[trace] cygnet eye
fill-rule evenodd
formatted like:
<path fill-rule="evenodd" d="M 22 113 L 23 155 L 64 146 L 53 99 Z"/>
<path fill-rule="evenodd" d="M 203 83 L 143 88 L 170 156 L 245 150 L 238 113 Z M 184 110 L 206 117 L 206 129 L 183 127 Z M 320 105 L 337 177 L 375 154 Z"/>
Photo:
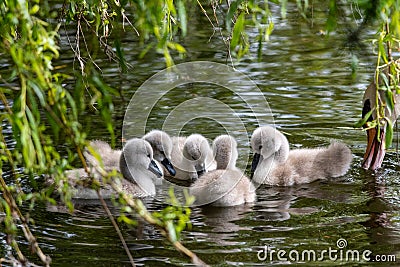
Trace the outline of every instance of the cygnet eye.
<path fill-rule="evenodd" d="M 259 148 L 260 151 L 262 149 L 262 145 L 260 145 Z"/>

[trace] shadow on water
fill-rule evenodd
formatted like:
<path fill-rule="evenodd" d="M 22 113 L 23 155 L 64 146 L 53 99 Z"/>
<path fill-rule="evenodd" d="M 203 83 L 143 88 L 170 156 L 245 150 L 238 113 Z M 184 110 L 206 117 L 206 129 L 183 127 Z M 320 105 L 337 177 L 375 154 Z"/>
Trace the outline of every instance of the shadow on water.
<path fill-rule="evenodd" d="M 295 13 L 288 13 L 288 21 L 282 21 L 275 15 L 275 29 L 262 54 L 262 63 L 250 58 L 237 63 L 237 69 L 255 81 L 267 99 L 273 113 L 276 126 L 286 133 L 292 148 L 326 146 L 333 140 L 342 140 L 353 150 L 354 159 L 351 169 L 345 176 L 338 179 L 287 188 L 274 188 L 263 186 L 258 189 L 258 201 L 252 205 L 225 208 L 197 207 L 192 210 L 192 228 L 183 233 L 183 243 L 206 262 L 214 266 L 259 266 L 301 264 L 305 266 L 327 266 L 336 264 L 369 266 L 377 264 L 378 255 L 395 255 L 400 258 L 400 206 L 399 193 L 400 189 L 399 166 L 394 151 L 389 152 L 381 171 L 373 173 L 362 170 L 360 164 L 365 145 L 364 132 L 350 129 L 361 113 L 361 97 L 372 76 L 372 58 L 360 58 L 360 67 L 357 80 L 351 78 L 350 60 L 348 55 L 340 50 L 343 35 L 335 34 L 329 39 L 317 34 L 320 29 L 304 26 Z M 38 207 L 30 214 L 35 222 L 33 229 L 44 251 L 52 257 L 54 266 L 116 266 L 130 265 L 116 233 L 99 203 L 77 203 L 77 210 L 73 215 L 59 209 Z M 125 36 L 123 41 L 128 45 L 126 56 L 134 67 L 129 74 L 119 76 L 116 68 L 100 58 L 98 63 L 103 69 L 106 81 L 123 92 L 124 98 L 115 99 L 115 128 L 120 131 L 127 102 L 136 90 L 146 79 L 164 68 L 164 63 L 160 55 L 149 53 L 146 58 L 137 60 L 136 42 L 129 36 Z M 137 266 L 179 266 L 188 265 L 189 261 L 171 247 L 153 227 L 140 221 L 136 228 L 121 227 Z M 161 127 L 166 114 L 178 104 L 196 95 L 206 95 L 228 103 L 241 117 L 249 133 L 238 133 L 239 152 L 241 156 L 249 152 L 248 137 L 257 126 L 252 117 L 247 116 L 247 107 L 229 91 L 206 84 L 188 86 L 184 92 L 172 90 L 153 112 L 153 116 L 148 122 L 148 129 Z M 335 261 L 324 255 L 320 261 L 301 261 L 279 260 L 275 253 L 272 258 L 258 259 L 259 254 L 273 250 L 296 251 L 313 250 L 318 253 L 329 248 L 339 250 L 337 242 L 341 238 L 346 240 L 346 245 L 342 250 L 372 251 L 371 262 L 363 260 L 355 261 Z M 190 26 L 197 35 L 184 41 L 190 54 L 186 60 L 205 60 L 225 62 L 225 57 L 218 46 L 220 39 L 212 39 L 211 43 L 207 43 L 210 35 L 203 25 L 208 23 L 202 16 L 195 18 L 197 22 Z M 199 132 L 211 139 L 220 134 L 221 128 L 205 120 L 197 120 L 183 127 L 183 133 Z M 98 114 L 88 114 L 82 123 L 94 139 L 104 139 L 108 132 L 100 127 L 101 122 Z M 164 206 L 156 200 L 146 199 L 148 210 L 158 210 Z M 69 53 L 62 53 L 61 64 L 71 65 L 74 56 Z M 0 246 L 3 255 L 7 251 L 4 240 Z M 383 266 L 399 264 L 387 262 Z M 10 134 L 9 144 L 14 143 Z M 3 130 L 11 130 L 4 124 Z M 240 162 L 244 166 L 248 166 L 248 162 Z"/>

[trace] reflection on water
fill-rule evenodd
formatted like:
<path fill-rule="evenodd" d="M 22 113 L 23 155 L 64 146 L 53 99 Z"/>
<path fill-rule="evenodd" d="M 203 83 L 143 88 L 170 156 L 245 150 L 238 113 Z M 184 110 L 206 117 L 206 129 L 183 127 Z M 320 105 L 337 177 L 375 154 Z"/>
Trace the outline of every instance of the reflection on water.
<path fill-rule="evenodd" d="M 393 206 L 383 195 L 385 186 L 375 184 L 340 181 L 321 181 L 315 183 L 287 188 L 277 188 L 262 186 L 258 191 L 258 200 L 255 204 L 224 208 L 210 207 L 193 207 L 192 229 L 184 232 L 183 243 L 212 265 L 226 262 L 235 265 L 241 262 L 246 265 L 267 264 L 257 260 L 257 251 L 266 246 L 277 249 L 318 250 L 322 248 L 335 247 L 338 238 L 345 238 L 352 249 L 364 250 L 369 249 L 376 254 L 398 254 L 399 235 Z M 39 209 L 39 214 L 45 214 L 49 217 L 39 220 L 41 226 L 35 229 L 45 247 L 53 257 L 57 257 L 59 249 L 66 250 L 70 258 L 82 264 L 105 260 L 111 264 L 120 264 L 127 261 L 117 236 L 99 204 L 84 201 L 76 204 L 77 210 L 73 215 L 65 214 L 51 210 L 43 211 Z M 139 266 L 167 266 L 173 263 L 181 264 L 188 261 L 171 248 L 154 228 L 139 220 L 138 227 L 131 228 L 121 225 L 124 236 Z M 146 204 L 150 210 L 158 210 L 164 206 L 160 202 L 147 199 Z M 92 255 L 87 259 L 81 255 Z M 96 257 L 89 251 L 96 251 Z M 54 265 L 64 265 L 58 261 Z M 118 211 L 114 209 L 113 214 L 117 215 Z M 357 175 L 362 177 L 362 172 Z"/>
<path fill-rule="evenodd" d="M 278 19 L 279 11 L 274 9 L 275 29 L 270 41 L 264 45 L 261 62 L 251 59 L 244 59 L 235 67 L 255 82 L 267 99 L 277 127 L 286 133 L 292 148 L 327 146 L 333 138 L 345 142 L 353 151 L 354 161 L 348 174 L 338 179 L 287 188 L 274 188 L 263 186 L 258 189 L 258 201 L 252 205 L 226 208 L 194 207 L 192 217 L 192 229 L 184 232 L 183 243 L 207 263 L 219 266 L 233 265 L 256 266 L 274 265 L 281 263 L 257 260 L 257 251 L 266 245 L 276 249 L 318 250 L 335 246 L 339 237 L 347 240 L 349 249 L 370 250 L 375 254 L 395 254 L 400 258 L 400 226 L 399 201 L 400 183 L 398 162 L 394 150 L 388 153 L 381 171 L 374 173 L 360 169 L 361 157 L 366 145 L 364 133 L 350 128 L 361 114 L 361 97 L 373 73 L 374 56 L 360 58 L 360 66 L 356 80 L 351 76 L 350 57 L 342 49 L 343 37 L 340 33 L 334 34 L 329 39 L 318 34 L 317 9 L 314 29 L 302 23 L 295 13 L 289 13 L 286 21 Z M 113 227 L 98 203 L 78 203 L 76 212 L 72 215 L 57 207 L 37 208 L 31 215 L 35 222 L 33 229 L 44 251 L 52 257 L 54 266 L 130 265 Z M 158 103 L 146 125 L 148 129 L 161 128 L 169 112 L 179 104 L 194 97 L 211 97 L 226 104 L 235 111 L 249 132 L 235 132 L 239 147 L 239 161 L 242 167 L 248 166 L 249 140 L 250 134 L 258 126 L 247 107 L 235 93 L 203 82 L 172 90 Z M 119 75 L 115 67 L 100 58 L 97 63 L 103 68 L 106 81 L 123 92 L 124 98 L 115 99 L 115 126 L 120 136 L 125 109 L 135 90 L 147 79 L 165 67 L 161 56 L 149 53 L 146 58 L 138 60 L 134 41 L 127 35 L 123 41 L 128 46 L 125 52 L 128 60 L 134 67 L 129 74 Z M 137 227 L 131 228 L 121 225 L 124 236 L 138 266 L 154 266 L 187 265 L 189 261 L 173 249 L 152 226 L 139 222 Z M 208 25 L 206 19 L 200 16 L 195 18 L 198 24 L 191 25 L 196 34 L 184 41 L 190 54 L 186 60 L 207 60 L 225 63 L 225 58 L 219 47 L 213 48 L 221 42 L 216 37 L 208 44 L 210 34 L 203 25 Z M 206 120 L 193 120 L 181 129 L 183 134 L 198 132 L 211 139 L 223 132 L 221 127 Z M 100 118 L 95 114 L 87 114 L 83 123 L 93 139 L 107 139 L 108 131 L 100 127 Z M 259 96 L 244 85 L 240 91 L 256 104 Z M 146 204 L 150 210 L 158 210 L 164 206 L 157 200 L 147 199 Z M 60 64 L 70 65 L 73 59 L 70 52 L 62 53 Z M 332 265 L 333 261 L 309 262 L 305 265 Z M 3 256 L 8 248 L 3 241 L 0 246 L 0 252 Z M 351 265 L 373 265 L 367 262 L 358 263 L 352 261 Z M 14 145 L 11 135 L 6 145 Z M 7 125 L 3 125 L 3 131 L 11 131 Z M 217 112 L 210 107 L 210 115 Z M 252 45 L 251 49 L 256 52 L 257 47 Z"/>

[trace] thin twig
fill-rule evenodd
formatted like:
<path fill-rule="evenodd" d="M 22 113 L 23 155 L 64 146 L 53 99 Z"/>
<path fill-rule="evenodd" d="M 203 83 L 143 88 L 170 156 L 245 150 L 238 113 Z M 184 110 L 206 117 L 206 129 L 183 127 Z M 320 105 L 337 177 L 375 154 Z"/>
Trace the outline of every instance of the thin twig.
<path fill-rule="evenodd" d="M 32 249 L 32 251 L 36 253 L 40 259 L 45 265 L 45 266 L 49 266 L 51 262 L 51 258 L 47 255 L 44 254 L 40 248 L 38 243 L 36 239 L 33 235 L 29 228 L 28 224 L 25 218 L 22 214 L 17 205 L 1 174 L 0 176 L 0 185 L 2 189 L 3 193 L 3 197 L 7 203 L 10 208 L 15 219 L 20 221 L 22 225 L 23 232 L 26 239 L 29 243 Z M 27 260 L 19 250 L 18 247 L 17 242 L 15 242 L 14 247 L 18 253 L 17 252 L 18 257 L 21 262 L 26 262 Z"/>
<path fill-rule="evenodd" d="M 230 37 L 226 37 L 223 35 L 222 28 L 217 17 L 216 11 L 218 6 L 218 3 L 213 1 L 211 3 L 213 10 L 214 18 L 216 22 L 218 30 L 220 31 L 218 31 L 226 47 L 227 53 L 227 59 L 228 57 L 230 61 L 233 69 L 235 69 L 231 53 L 230 41 Z M 216 31 L 216 27 L 214 25 L 211 21 L 206 12 L 199 2 L 200 1 L 197 1 L 199 4 L 204 13 L 210 22 L 213 28 L 213 33 L 209 39 L 209 42 L 214 35 Z M 228 8 L 230 7 L 230 2 L 228 1 L 227 0 Z M 233 24 L 235 23 L 232 19 Z"/>
<path fill-rule="evenodd" d="M 216 31 L 216 27 L 214 25 L 212 21 L 208 15 L 206 11 L 201 4 L 199 0 L 197 0 L 197 2 L 201 9 L 204 15 L 205 15 L 209 22 L 212 26 L 213 30 L 213 34 L 210 36 L 213 36 L 214 35 Z"/>
<path fill-rule="evenodd" d="M 113 216 L 109 209 L 107 204 L 101 194 L 99 190 L 97 188 L 96 192 L 99 199 L 101 203 L 103 208 L 108 216 L 117 234 L 120 239 L 126 253 L 132 266 L 134 267 L 135 265 L 133 257 L 129 249 L 120 229 Z M 108 177 L 108 173 L 99 165 L 95 165 L 91 167 L 93 167 L 95 171 L 99 172 L 99 174 L 103 177 Z M 89 168 L 85 168 L 85 171 L 90 179 L 93 181 L 96 178 L 94 178 L 92 170 Z"/>
<path fill-rule="evenodd" d="M 389 62 L 392 62 L 393 61 L 392 52 L 390 39 L 388 37 L 387 44 L 387 52 L 389 60 Z M 385 25 L 386 31 L 386 36 L 388 36 L 390 31 L 389 24 L 388 20 Z"/>
<path fill-rule="evenodd" d="M 73 131 L 67 126 L 65 122 L 60 119 L 59 116 L 57 116 L 53 110 L 49 105 L 45 105 L 44 107 L 46 110 L 50 115 L 58 124 L 59 125 L 63 127 L 63 128 L 66 132 L 71 138 L 72 141 L 73 139 L 73 143 L 78 154 L 79 158 L 82 163 L 84 168 L 87 173 L 89 172 L 87 164 L 85 159 L 83 155 L 82 149 L 80 147 L 74 140 L 75 140 Z"/>
<path fill-rule="evenodd" d="M 35 252 L 43 263 L 48 267 L 52 259 L 49 256 L 44 254 L 40 248 L 38 243 L 36 239 L 33 235 L 29 228 L 28 224 L 25 217 L 22 214 L 17 205 L 9 188 L 4 180 L 2 175 L 0 175 L 0 186 L 2 189 L 3 197 L 7 203 L 11 210 L 15 220 L 20 220 L 22 224 L 22 230 L 26 239 L 29 243 L 31 247 L 33 252 Z M 18 257 L 21 262 L 26 262 L 27 260 L 19 249 L 18 244 L 14 239 L 13 246 L 17 253 Z M 13 112 L 9 105 L 7 99 L 2 92 L 0 95 L 1 100 L 6 108 L 9 115 L 13 115 Z M 12 169 L 13 173 L 15 173 L 14 164 L 11 153 L 9 149 L 5 149 L 7 154 L 8 159 Z M 6 142 L 3 143 L 6 144 Z"/>
<path fill-rule="evenodd" d="M 181 244 L 179 241 L 175 241 L 171 239 L 169 229 L 165 228 L 163 224 L 160 220 L 155 219 L 147 209 L 142 205 L 138 204 L 140 200 L 136 199 L 135 200 L 124 192 L 119 185 L 115 183 L 112 179 L 107 181 L 116 193 L 118 193 L 121 198 L 132 208 L 147 222 L 155 226 L 160 230 L 161 234 L 169 240 L 177 250 L 181 252 L 190 258 L 193 264 L 197 266 L 209 266 L 205 263 L 194 253 Z M 116 230 L 121 240 L 129 257 L 130 253 L 119 229 L 106 204 L 98 192 L 99 197 Z M 103 177 L 107 177 L 108 173 L 99 165 L 93 166 L 98 173 Z M 133 263 L 133 258 L 130 262 Z"/>
<path fill-rule="evenodd" d="M 81 74 L 84 75 L 84 69 L 85 63 L 81 56 L 79 44 L 80 43 L 80 39 L 81 23 L 81 14 L 78 18 L 77 23 L 77 28 L 75 44 L 76 49 L 75 56 L 79 62 L 81 70 Z"/>
<path fill-rule="evenodd" d="M 129 25 L 133 28 L 137 35 L 137 36 L 141 36 L 140 35 L 138 31 L 130 21 L 127 16 L 126 16 L 124 12 L 121 12 L 121 13 L 123 20 L 123 28 L 125 31 L 124 23 L 125 25 L 125 20 L 127 21 Z"/>
<path fill-rule="evenodd" d="M 81 24 L 79 22 L 78 26 L 78 30 L 81 34 L 82 36 L 83 42 L 85 46 L 88 56 L 92 62 L 95 67 L 102 73 L 102 71 L 100 67 L 96 64 L 89 51 L 89 50 L 85 37 Z M 84 16 L 83 18 L 87 24 L 89 24 L 86 20 L 86 19 Z M 83 72 L 84 67 L 83 65 L 82 70 Z"/>
<path fill-rule="evenodd" d="M 179 241 L 175 241 L 170 238 L 170 233 L 168 229 L 164 227 L 161 221 L 155 219 L 151 214 L 144 206 L 137 203 L 139 201 L 138 199 L 134 200 L 129 196 L 123 192 L 119 186 L 114 182 L 110 180 L 110 184 L 115 191 L 124 199 L 127 204 L 131 207 L 147 222 L 155 226 L 160 230 L 161 234 L 169 240 L 177 250 L 181 252 L 190 258 L 193 264 L 197 266 L 209 266 L 204 262 L 194 253 L 188 249 L 181 243 Z"/>
<path fill-rule="evenodd" d="M 118 225 L 115 220 L 108 207 L 107 204 L 101 194 L 99 190 L 96 190 L 98 196 L 102 205 L 108 216 L 112 224 L 118 235 L 126 253 L 128 256 L 130 262 L 133 267 L 135 266 L 134 260 L 132 256 L 125 240 Z"/>
<path fill-rule="evenodd" d="M 397 163 L 400 164 L 399 148 L 399 131 L 398 124 L 397 120 L 395 121 L 396 129 L 397 140 L 396 145 L 396 151 Z"/>

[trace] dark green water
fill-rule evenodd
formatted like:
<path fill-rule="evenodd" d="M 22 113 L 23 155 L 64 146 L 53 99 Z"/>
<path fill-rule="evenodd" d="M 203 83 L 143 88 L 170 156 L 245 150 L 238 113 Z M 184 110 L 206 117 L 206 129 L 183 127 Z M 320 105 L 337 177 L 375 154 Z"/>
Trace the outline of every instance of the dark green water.
<path fill-rule="evenodd" d="M 315 10 L 315 19 L 313 27 L 303 21 L 295 12 L 289 13 L 287 20 L 279 20 L 279 9 L 273 8 L 275 28 L 269 42 L 263 47 L 261 63 L 254 58 L 246 58 L 235 64 L 236 69 L 248 76 L 257 84 L 267 99 L 277 127 L 286 133 L 292 148 L 326 146 L 333 140 L 345 142 L 352 150 L 354 159 L 351 169 L 345 176 L 333 181 L 322 181 L 300 186 L 285 188 L 262 187 L 258 189 L 258 200 L 254 205 L 229 208 L 193 208 L 192 229 L 184 232 L 182 242 L 208 264 L 215 266 L 261 266 L 298 264 L 303 266 L 358 265 L 370 266 L 374 264 L 385 266 L 398 264 L 360 261 L 330 260 L 326 254 L 323 261 L 280 261 L 276 257 L 258 260 L 257 254 L 267 246 L 269 250 L 297 251 L 338 249 L 337 242 L 342 237 L 348 244 L 342 250 L 372 251 L 372 255 L 395 255 L 400 257 L 399 169 L 395 151 L 391 149 L 386 157 L 382 169 L 376 173 L 367 172 L 360 168 L 362 155 L 366 145 L 364 132 L 350 128 L 360 116 L 363 91 L 372 79 L 375 59 L 372 53 L 360 57 L 358 73 L 355 79 L 351 74 L 351 58 L 343 49 L 345 35 L 338 32 L 327 38 L 317 33 L 324 27 L 318 18 L 324 11 Z M 118 266 L 129 265 L 128 259 L 112 226 L 99 205 L 93 204 L 78 208 L 76 213 L 72 215 L 37 207 L 31 215 L 35 222 L 33 229 L 44 252 L 52 257 L 53 266 Z M 119 74 L 117 66 L 100 57 L 96 61 L 102 68 L 106 82 L 123 92 L 125 100 L 116 97 L 113 117 L 119 141 L 121 137 L 122 122 L 128 102 L 140 85 L 154 74 L 165 68 L 162 56 L 151 52 L 143 59 L 137 60 L 137 45 L 132 34 L 122 34 L 127 60 L 133 67 L 128 74 Z M 187 85 L 183 90 L 171 90 L 153 109 L 147 124 L 148 129 L 161 128 L 166 115 L 180 103 L 198 96 L 211 97 L 224 102 L 238 113 L 248 132 L 235 133 L 240 149 L 240 166 L 246 166 L 245 156 L 250 151 L 248 139 L 257 124 L 249 112 L 249 107 L 230 91 L 207 83 Z M 121 227 L 137 266 L 190 266 L 189 260 L 173 249 L 153 227 L 142 223 L 136 228 Z M 176 63 L 198 60 L 226 63 L 226 57 L 221 40 L 216 36 L 208 42 L 213 31 L 204 17 L 198 15 L 193 17 L 188 36 L 183 42 L 188 51 L 188 57 Z M 197 132 L 211 139 L 224 132 L 218 123 L 205 119 L 198 119 L 185 124 L 181 131 L 186 134 Z M 100 116 L 88 113 L 83 123 L 92 139 L 109 140 L 107 130 L 100 127 Z M 66 64 L 66 73 L 72 69 L 73 56 L 66 52 L 58 64 Z M 163 207 L 163 203 L 149 199 L 146 204 L 150 210 L 157 210 Z M 256 104 L 260 96 L 243 88 L 243 92 Z M 252 45 L 251 50 L 256 55 L 257 45 Z M 8 250 L 3 239 L 2 251 Z M 210 108 L 210 116 L 216 111 Z"/>

